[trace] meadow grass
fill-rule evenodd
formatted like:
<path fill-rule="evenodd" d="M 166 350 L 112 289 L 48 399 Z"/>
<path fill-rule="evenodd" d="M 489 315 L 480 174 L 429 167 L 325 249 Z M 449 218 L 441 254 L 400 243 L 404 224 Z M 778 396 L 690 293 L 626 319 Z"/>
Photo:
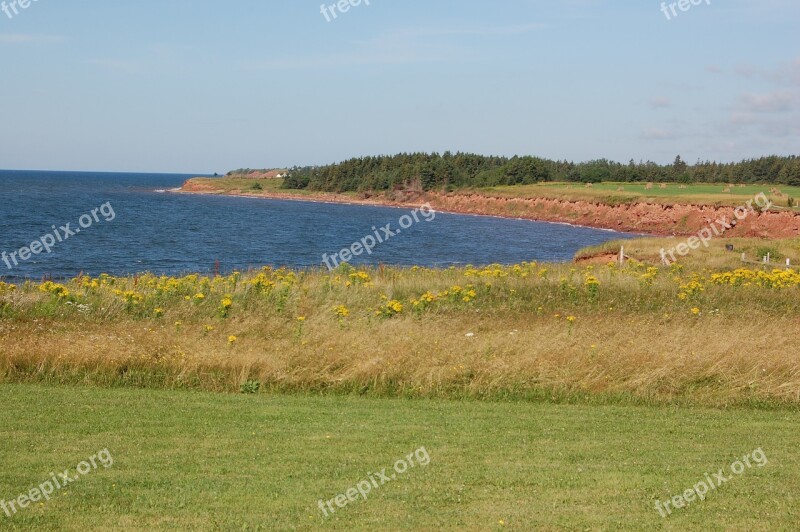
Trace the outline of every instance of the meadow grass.
<path fill-rule="evenodd" d="M 343 268 L 331 273 L 319 270 L 261 270 L 210 278 L 194 275 L 178 278 L 150 276 L 81 278 L 61 283 L 28 283 L 15 287 L 0 284 L 0 382 L 17 382 L 196 389 L 232 392 L 255 390 L 439 398 L 483 398 L 605 403 L 800 406 L 800 369 L 796 349 L 800 304 L 800 275 L 796 271 L 740 265 L 738 252 L 722 252 L 723 239 L 668 268 L 630 260 L 622 269 L 602 257 L 599 264 L 540 264 L 436 269 L 418 268 Z M 737 245 L 771 246 L 779 253 L 796 253 L 798 240 L 781 242 L 737 241 Z M 657 257 L 658 244 L 636 241 L 625 243 L 630 253 Z M 720 265 L 714 268 L 704 266 L 703 255 Z"/>
<path fill-rule="evenodd" d="M 791 530 L 797 522 L 800 485 L 798 414 L 784 411 L 681 409 L 662 407 L 561 405 L 522 402 L 452 401 L 282 395 L 236 395 L 190 392 L 0 384 L 0 435 L 0 499 L 10 500 L 104 448 L 115 460 L 108 470 L 102 467 L 56 493 L 49 502 L 28 507 L 10 519 L 0 511 L 0 528 L 7 530 L 514 530 L 679 530 L 706 528 L 732 530 Z M 414 468 L 326 519 L 318 507 L 318 500 L 332 498 L 422 446 L 431 457 L 428 466 Z M 663 519 L 654 504 L 669 499 L 759 447 L 769 460 L 766 466 L 749 469 L 699 500 Z"/>
<path fill-rule="evenodd" d="M 800 238 L 780 239 L 740 238 L 716 238 L 709 241 L 708 246 L 703 246 L 698 250 L 693 250 L 684 256 L 676 255 L 680 265 L 687 271 L 701 271 L 734 270 L 743 266 L 766 270 L 785 266 L 787 258 L 795 268 L 800 264 Z M 578 262 L 596 259 L 601 256 L 610 261 L 610 255 L 617 255 L 621 247 L 625 247 L 625 253 L 647 264 L 658 265 L 661 261 L 661 250 L 673 250 L 681 243 L 687 242 L 687 237 L 675 237 L 653 238 L 646 237 L 622 241 L 609 241 L 599 245 L 586 247 L 576 253 L 575 258 Z M 772 264 L 764 265 L 741 264 L 742 253 L 748 262 L 760 262 L 768 253 Z M 727 244 L 733 246 L 733 252 L 726 249 Z"/>
<path fill-rule="evenodd" d="M 192 185 L 209 188 L 220 194 L 268 195 L 284 195 L 288 197 L 294 196 L 309 199 L 313 199 L 319 192 L 303 189 L 282 189 L 283 179 L 279 178 L 269 178 L 263 179 L 238 176 L 230 176 L 231 177 L 207 178 L 197 177 L 190 180 Z M 355 197 L 356 193 L 348 192 L 337 195 Z"/>

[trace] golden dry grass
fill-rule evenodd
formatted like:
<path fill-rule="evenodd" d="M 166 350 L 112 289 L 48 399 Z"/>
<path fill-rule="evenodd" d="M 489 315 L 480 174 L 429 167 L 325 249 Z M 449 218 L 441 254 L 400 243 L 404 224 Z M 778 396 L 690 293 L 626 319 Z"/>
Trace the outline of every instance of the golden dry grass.
<path fill-rule="evenodd" d="M 606 265 L 573 266 L 529 263 L 482 268 L 341 270 L 336 272 L 267 270 L 210 279 L 194 276 L 177 279 L 150 277 L 80 279 L 64 283 L 0 288 L 0 382 L 47 382 L 238 391 L 242 384 L 257 381 L 263 390 L 350 393 L 422 397 L 543 399 L 561 401 L 676 403 L 722 406 L 744 404 L 800 404 L 800 358 L 793 333 L 800 323 L 800 273 L 745 270 L 721 278 L 716 270 L 679 266 L 657 268 L 633 261 L 624 268 Z"/>
<path fill-rule="evenodd" d="M 763 315 L 728 319 L 700 319 L 690 324 L 678 319 L 658 319 L 629 316 L 580 318 L 570 333 L 562 321 L 528 320 L 508 316 L 499 328 L 497 318 L 455 319 L 443 317 L 421 320 L 408 317 L 338 329 L 323 321 L 307 323 L 300 341 L 292 335 L 268 334 L 269 326 L 257 318 L 233 322 L 223 331 L 241 335 L 233 348 L 222 337 L 207 338 L 191 327 L 179 333 L 171 327 L 146 328 L 135 322 L 73 327 L 28 324 L 4 327 L 1 369 L 5 381 L 84 382 L 111 385 L 193 387 L 231 392 L 250 378 L 284 391 L 329 391 L 414 396 L 514 398 L 531 397 L 596 400 L 626 397 L 650 402 L 679 401 L 724 405 L 751 401 L 800 403 L 800 369 L 795 342 L 785 331 L 798 325 L 796 319 L 775 320 Z"/>

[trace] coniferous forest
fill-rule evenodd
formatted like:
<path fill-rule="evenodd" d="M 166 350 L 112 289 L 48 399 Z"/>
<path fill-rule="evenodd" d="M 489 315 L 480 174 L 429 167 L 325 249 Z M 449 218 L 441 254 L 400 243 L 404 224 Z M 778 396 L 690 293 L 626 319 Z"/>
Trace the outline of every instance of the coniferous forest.
<path fill-rule="evenodd" d="M 284 181 L 283 188 L 336 192 L 378 190 L 415 187 L 426 190 L 452 190 L 461 188 L 527 184 L 552 181 L 593 183 L 604 182 L 754 183 L 777 184 L 800 186 L 800 156 L 769 156 L 733 163 L 701 162 L 687 164 L 678 155 L 672 164 L 662 165 L 651 162 L 636 162 L 632 160 L 625 164 L 602 159 L 579 163 L 551 160 L 530 156 L 505 157 L 445 152 L 444 154 L 406 153 L 390 156 L 373 156 L 354 158 L 340 163 L 323 166 L 292 168 Z"/>

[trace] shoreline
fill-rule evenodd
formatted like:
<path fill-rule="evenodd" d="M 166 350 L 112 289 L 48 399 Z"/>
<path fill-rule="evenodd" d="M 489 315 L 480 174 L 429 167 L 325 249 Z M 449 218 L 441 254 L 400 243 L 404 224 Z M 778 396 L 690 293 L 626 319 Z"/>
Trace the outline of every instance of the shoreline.
<path fill-rule="evenodd" d="M 427 203 L 438 212 L 462 215 L 480 216 L 558 224 L 649 237 L 685 237 L 694 235 L 721 219 L 733 219 L 735 207 L 690 204 L 628 203 L 614 205 L 584 200 L 566 200 L 541 197 L 527 198 L 500 197 L 470 192 L 439 193 L 435 192 L 394 192 L 400 199 L 386 197 L 385 193 L 363 199 L 327 192 L 304 194 L 271 191 L 250 193 L 239 190 L 224 191 L 207 184 L 198 184 L 188 180 L 179 189 L 170 189 L 169 193 L 205 195 L 335 204 L 376 206 L 392 208 L 415 208 Z M 771 210 L 763 212 L 753 212 L 747 219 L 725 231 L 724 235 L 730 237 L 785 238 L 800 237 L 800 213 Z"/>
<path fill-rule="evenodd" d="M 382 207 L 399 209 L 416 208 L 426 202 L 399 202 L 388 200 L 361 200 L 343 197 L 342 199 L 321 199 L 332 193 L 319 193 L 309 197 L 296 194 L 265 193 L 257 194 L 228 193 L 220 191 L 190 191 L 179 188 L 165 190 L 166 193 L 194 195 L 220 196 L 264 200 L 293 201 L 320 204 L 364 206 Z M 616 233 L 621 233 L 644 237 L 673 236 L 637 231 L 627 231 L 604 227 L 578 224 L 562 221 L 523 217 L 489 213 L 480 213 L 434 208 L 435 212 L 456 215 L 524 221 L 558 225 Z"/>

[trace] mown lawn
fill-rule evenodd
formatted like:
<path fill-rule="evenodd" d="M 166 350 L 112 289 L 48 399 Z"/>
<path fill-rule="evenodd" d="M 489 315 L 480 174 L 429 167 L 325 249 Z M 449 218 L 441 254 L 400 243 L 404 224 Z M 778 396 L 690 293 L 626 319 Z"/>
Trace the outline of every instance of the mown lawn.
<path fill-rule="evenodd" d="M 112 468 L 99 468 L 57 493 L 49 503 L 23 510 L 11 519 L 0 513 L 0 529 L 23 530 L 334 530 L 502 530 L 640 530 L 669 529 L 790 530 L 800 521 L 800 433 L 796 430 L 800 414 L 783 410 L 719 410 L 660 407 L 559 405 L 524 402 L 441 401 L 286 395 L 231 395 L 195 392 L 4 385 L 0 387 L 0 498 L 9 500 L 106 447 L 115 460 Z M 655 499 L 665 500 L 760 447 L 770 462 L 762 468 L 751 468 L 699 501 L 663 520 L 654 507 Z M 318 499 L 330 499 L 424 445 L 431 463 L 414 468 L 326 519 L 317 506 Z"/>

